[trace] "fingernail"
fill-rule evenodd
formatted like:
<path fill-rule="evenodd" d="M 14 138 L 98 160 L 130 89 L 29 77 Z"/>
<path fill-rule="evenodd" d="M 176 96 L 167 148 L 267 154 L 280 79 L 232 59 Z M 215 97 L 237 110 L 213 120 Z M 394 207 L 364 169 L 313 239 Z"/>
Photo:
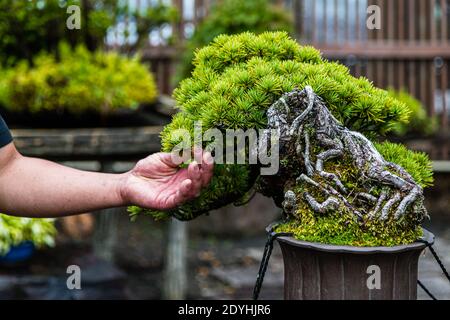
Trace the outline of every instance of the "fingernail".
<path fill-rule="evenodd" d="M 196 172 L 196 173 L 200 171 L 200 167 L 198 163 L 196 162 L 198 161 L 193 161 L 192 164 L 194 172 Z"/>
<path fill-rule="evenodd" d="M 192 180 L 188 179 L 184 181 L 186 181 L 188 182 L 185 182 L 185 186 L 186 188 L 190 188 L 192 185 Z"/>
<path fill-rule="evenodd" d="M 213 164 L 214 162 L 214 160 L 211 154 L 212 153 L 207 152 L 206 154 L 205 152 L 205 162 L 208 164 Z"/>

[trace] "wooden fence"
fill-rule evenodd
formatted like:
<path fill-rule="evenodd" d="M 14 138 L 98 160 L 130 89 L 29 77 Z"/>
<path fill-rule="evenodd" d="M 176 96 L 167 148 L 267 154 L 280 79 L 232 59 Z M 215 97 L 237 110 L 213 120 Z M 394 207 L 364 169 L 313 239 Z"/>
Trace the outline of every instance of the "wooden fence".
<path fill-rule="evenodd" d="M 406 90 L 421 101 L 427 109 L 429 115 L 438 117 L 441 138 L 437 142 L 430 140 L 422 141 L 420 149 L 428 152 L 434 160 L 450 160 L 449 131 L 450 79 L 450 0 L 294 0 L 296 37 L 300 42 L 310 44 L 321 50 L 329 60 L 338 60 L 347 65 L 354 76 L 364 76 L 373 81 L 376 86 L 384 88 L 392 87 Z M 380 29 L 369 29 L 366 20 L 375 13 L 367 9 L 373 5 L 378 6 L 380 14 Z"/>
<path fill-rule="evenodd" d="M 440 134 L 449 135 L 450 80 L 450 0 L 274 0 L 273 2 L 292 12 L 295 26 L 295 36 L 300 43 L 312 45 L 321 50 L 326 58 L 339 61 L 347 65 L 355 76 L 364 76 L 373 81 L 375 85 L 384 88 L 392 87 L 398 89 L 405 89 L 420 100 L 426 107 L 429 114 L 438 117 L 440 125 Z M 174 72 L 174 66 L 183 49 L 182 44 L 186 36 L 208 13 L 214 0 L 172 0 L 172 4 L 178 8 L 181 18 L 171 29 L 172 34 L 179 40 L 176 47 L 149 45 L 144 51 L 144 56 L 151 64 L 162 93 L 170 94 L 173 88 L 172 76 Z M 380 9 L 380 18 L 381 28 L 372 30 L 367 27 L 367 19 L 372 15 L 366 11 L 374 4 Z M 436 159 L 450 159 L 450 148 L 447 146 L 438 151 L 432 151 Z"/>
<path fill-rule="evenodd" d="M 322 51 L 327 58 L 341 61 L 349 66 L 354 76 L 365 76 L 374 82 L 377 86 L 385 88 L 390 87 L 405 89 L 424 103 L 430 115 L 439 116 L 442 130 L 448 130 L 448 109 L 450 91 L 449 80 L 450 40 L 450 26 L 449 22 L 450 8 L 450 1 L 446 0 L 295 0 L 300 13 L 296 15 L 296 30 L 299 41 L 313 45 Z M 380 8 L 381 28 L 370 30 L 366 23 L 369 16 L 366 9 L 373 4 Z"/>

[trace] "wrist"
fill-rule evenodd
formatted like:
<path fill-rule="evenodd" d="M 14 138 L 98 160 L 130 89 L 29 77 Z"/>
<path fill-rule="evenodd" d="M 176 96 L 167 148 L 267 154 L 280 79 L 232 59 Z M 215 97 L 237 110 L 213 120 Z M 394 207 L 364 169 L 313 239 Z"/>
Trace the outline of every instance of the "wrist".
<path fill-rule="evenodd" d="M 130 172 L 125 172 L 127 173 L 118 174 L 116 175 L 117 177 L 115 185 L 115 197 L 118 204 L 118 206 L 127 206 L 131 204 L 129 200 L 128 189 L 127 184 L 128 186 L 128 179 Z"/>

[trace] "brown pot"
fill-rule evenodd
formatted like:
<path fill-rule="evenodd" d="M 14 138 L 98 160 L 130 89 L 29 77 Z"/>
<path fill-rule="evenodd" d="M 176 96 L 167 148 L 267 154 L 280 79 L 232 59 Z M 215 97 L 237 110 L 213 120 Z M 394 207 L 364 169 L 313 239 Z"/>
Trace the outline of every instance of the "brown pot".
<path fill-rule="evenodd" d="M 363 247 L 341 246 L 299 241 L 291 237 L 277 237 L 283 254 L 285 279 L 284 286 L 284 298 L 289 300 L 417 300 L 418 260 L 420 255 L 426 245 L 420 241 L 412 244 L 389 247 Z M 430 243 L 434 243 L 434 235 L 424 229 L 423 239 Z"/>

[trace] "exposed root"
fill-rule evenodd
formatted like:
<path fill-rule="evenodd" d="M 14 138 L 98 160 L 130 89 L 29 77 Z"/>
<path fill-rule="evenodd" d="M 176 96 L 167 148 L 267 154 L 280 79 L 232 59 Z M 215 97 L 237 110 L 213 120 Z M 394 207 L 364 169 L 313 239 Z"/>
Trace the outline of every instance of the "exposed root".
<path fill-rule="evenodd" d="M 310 195 L 309 193 L 305 192 L 304 194 L 304 198 L 313 209 L 315 212 L 322 213 L 326 213 L 327 211 L 331 211 L 336 210 L 339 206 L 340 202 L 336 198 L 332 197 L 330 197 L 322 203 L 317 202 L 315 198 Z"/>

